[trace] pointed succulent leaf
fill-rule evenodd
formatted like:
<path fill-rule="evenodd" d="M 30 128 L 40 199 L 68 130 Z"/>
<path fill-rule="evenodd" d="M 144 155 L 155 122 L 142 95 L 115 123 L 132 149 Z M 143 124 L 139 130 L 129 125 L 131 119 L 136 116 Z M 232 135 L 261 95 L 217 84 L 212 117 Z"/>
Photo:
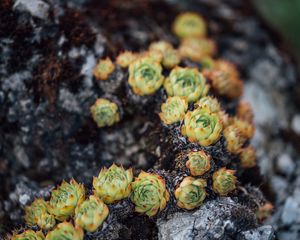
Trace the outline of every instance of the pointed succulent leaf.
<path fill-rule="evenodd" d="M 83 240 L 84 234 L 82 228 L 78 227 L 79 226 L 75 227 L 69 222 L 63 222 L 59 224 L 54 229 L 47 234 L 45 240 Z"/>
<path fill-rule="evenodd" d="M 19 234 L 13 234 L 12 238 L 10 239 L 13 240 L 44 240 L 45 238 L 42 232 L 40 231 L 36 232 L 32 230 L 27 230 Z"/>

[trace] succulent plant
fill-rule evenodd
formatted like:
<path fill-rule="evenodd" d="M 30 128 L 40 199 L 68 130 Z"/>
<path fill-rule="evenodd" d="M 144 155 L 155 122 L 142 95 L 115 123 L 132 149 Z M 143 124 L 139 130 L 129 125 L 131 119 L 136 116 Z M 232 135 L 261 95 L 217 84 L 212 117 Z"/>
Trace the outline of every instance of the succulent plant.
<path fill-rule="evenodd" d="M 181 57 L 178 51 L 174 49 L 167 49 L 164 53 L 162 63 L 165 68 L 169 69 L 173 68 L 179 64 L 181 60 Z"/>
<path fill-rule="evenodd" d="M 115 66 L 109 57 L 105 58 L 107 59 L 100 59 L 96 66 L 95 67 L 93 71 L 93 73 L 96 79 L 99 80 L 106 80 L 108 79 L 110 74 L 114 71 L 115 67 Z"/>
<path fill-rule="evenodd" d="M 200 100 L 196 102 L 195 106 L 198 107 L 205 107 L 209 109 L 212 113 L 219 113 L 221 111 L 221 107 L 219 101 L 217 99 L 210 96 L 206 96 L 201 98 L 200 99 Z"/>
<path fill-rule="evenodd" d="M 230 99 L 235 99 L 241 96 L 243 92 L 243 82 L 240 80 L 238 72 L 235 66 L 231 63 L 227 61 L 222 60 L 218 60 L 213 64 L 213 68 L 212 69 L 208 69 L 204 71 L 204 75 L 210 80 L 212 87 L 218 95 L 220 95 L 226 97 Z"/>
<path fill-rule="evenodd" d="M 243 100 L 241 100 L 238 105 L 237 108 L 236 113 L 238 118 L 248 122 L 251 123 L 253 122 L 254 114 L 251 105 L 247 102 Z"/>
<path fill-rule="evenodd" d="M 187 112 L 184 119 L 184 124 L 182 127 L 182 134 L 187 137 L 190 142 L 194 142 L 199 144 L 202 146 L 207 146 L 216 143 L 219 139 L 221 135 L 223 128 L 222 121 L 217 113 L 212 113 L 208 108 L 202 107 L 204 108 L 198 108 L 192 111 Z"/>
<path fill-rule="evenodd" d="M 271 214 L 274 209 L 274 207 L 270 202 L 266 202 L 266 203 L 259 207 L 256 213 L 256 216 L 258 220 L 262 221 L 268 218 Z"/>
<path fill-rule="evenodd" d="M 56 226 L 54 230 L 50 231 L 46 236 L 45 240 L 83 240 L 84 234 L 82 228 L 77 226 L 75 227 L 69 222 L 62 222 Z"/>
<path fill-rule="evenodd" d="M 231 192 L 236 189 L 236 181 L 235 172 L 234 170 L 230 170 L 225 168 L 222 168 L 213 173 L 213 191 L 217 193 L 222 196 L 226 196 L 227 195 Z"/>
<path fill-rule="evenodd" d="M 160 88 L 163 83 L 164 79 L 163 75 L 162 74 L 162 68 L 160 64 L 149 57 L 141 57 L 136 60 L 132 63 L 130 64 L 129 69 L 129 78 L 128 82 L 129 84 L 132 88 L 134 93 L 141 96 L 148 95 L 152 94 Z"/>
<path fill-rule="evenodd" d="M 189 68 L 175 67 L 171 72 L 167 79 L 165 81 L 164 86 L 169 97 L 170 96 L 179 96 L 186 97 L 189 102 L 193 102 L 206 95 L 209 89 L 209 87 L 206 83 L 205 79 L 201 73 L 197 69 L 193 68 Z"/>
<path fill-rule="evenodd" d="M 135 180 L 132 184 L 132 190 L 131 199 L 135 206 L 135 211 L 140 213 L 144 213 L 150 217 L 155 215 L 158 211 L 162 211 L 166 206 L 166 205 L 169 200 L 169 194 L 166 188 L 165 180 L 157 174 L 149 173 L 142 171 Z"/>
<path fill-rule="evenodd" d="M 156 50 L 161 52 L 162 53 L 163 53 L 169 49 L 173 49 L 173 48 L 172 44 L 166 41 L 161 40 L 161 41 L 154 42 L 150 44 L 149 48 L 150 52 L 152 50 Z"/>
<path fill-rule="evenodd" d="M 45 238 L 42 232 L 43 231 L 34 232 L 36 231 L 31 230 L 27 230 L 19 234 L 13 234 L 12 238 L 10 239 L 13 240 L 44 240 Z"/>
<path fill-rule="evenodd" d="M 56 219 L 60 221 L 63 221 L 67 219 L 74 214 L 74 213 L 76 206 L 83 202 L 85 197 L 85 190 L 83 185 L 82 184 L 78 184 L 74 179 L 71 179 L 70 183 L 63 181 L 62 184 L 52 191 L 50 201 L 49 199 L 48 209 L 51 214 L 53 214 Z"/>
<path fill-rule="evenodd" d="M 108 100 L 103 98 L 98 98 L 100 99 L 97 99 L 93 106 L 91 106 L 90 110 L 93 118 L 99 128 L 107 126 L 111 126 L 116 123 L 120 121 L 120 115 L 119 113 L 117 104 Z"/>
<path fill-rule="evenodd" d="M 37 225 L 42 229 L 47 229 L 45 230 L 52 228 L 56 223 L 54 216 L 48 213 L 47 206 L 46 200 L 38 198 L 40 199 L 35 199 L 29 206 L 25 207 L 25 220 L 28 225 L 32 226 Z"/>
<path fill-rule="evenodd" d="M 241 149 L 246 140 L 243 136 L 238 128 L 233 125 L 230 125 L 224 129 L 224 136 L 226 140 L 226 147 L 229 152 L 235 154 L 239 154 L 241 151 Z"/>
<path fill-rule="evenodd" d="M 175 191 L 175 199 L 176 197 L 178 207 L 190 210 L 199 207 L 203 202 L 206 196 L 206 193 L 205 188 L 207 185 L 206 181 L 203 179 L 197 179 L 188 176 L 183 179 L 179 186 Z"/>
<path fill-rule="evenodd" d="M 130 51 L 125 51 L 121 53 L 117 56 L 116 61 L 116 63 L 122 67 L 123 68 L 125 68 L 129 66 L 133 61 L 137 59 L 138 56 Z"/>
<path fill-rule="evenodd" d="M 192 37 L 202 37 L 206 35 L 206 24 L 203 18 L 198 14 L 191 12 L 186 12 L 177 16 L 173 24 L 173 31 L 179 38 Z"/>
<path fill-rule="evenodd" d="M 93 179 L 93 186 L 95 190 L 95 194 L 102 200 L 106 203 L 109 204 L 127 197 L 129 196 L 131 189 L 131 184 L 133 177 L 132 169 L 125 170 L 123 167 L 119 167 L 114 164 L 109 168 L 102 168 L 97 179 L 95 176 Z"/>
<path fill-rule="evenodd" d="M 238 128 L 241 133 L 241 135 L 247 139 L 251 139 L 254 135 L 255 131 L 255 127 L 254 124 L 236 117 L 232 119 L 234 120 L 233 121 L 232 125 L 233 125 L 237 128 Z"/>
<path fill-rule="evenodd" d="M 197 38 L 193 37 L 191 38 L 187 38 L 183 39 L 179 48 L 179 52 L 182 58 L 187 58 L 192 60 L 193 61 L 199 62 L 203 60 L 213 56 L 216 52 L 216 45 L 214 41 L 210 39 L 206 38 Z"/>
<path fill-rule="evenodd" d="M 202 151 L 203 150 L 195 152 L 190 152 L 188 155 L 188 161 L 186 162 L 186 166 L 190 171 L 192 176 L 200 176 L 207 172 L 211 167 L 210 160 L 211 162 L 211 156 Z"/>
<path fill-rule="evenodd" d="M 178 122 L 184 119 L 185 113 L 186 112 L 188 108 L 188 104 L 185 98 L 183 97 L 175 96 L 173 97 L 168 97 L 168 98 L 165 103 L 164 102 L 161 106 L 161 113 L 159 113 L 159 115 L 162 121 L 166 124 L 174 124 L 172 123 Z"/>
<path fill-rule="evenodd" d="M 256 153 L 255 149 L 251 146 L 249 146 L 247 147 L 242 149 L 240 153 L 240 157 L 241 165 L 243 168 L 250 168 L 255 166 L 256 164 Z"/>
<path fill-rule="evenodd" d="M 108 208 L 97 196 L 91 195 L 91 196 L 75 208 L 75 215 L 74 219 L 76 226 L 79 226 L 89 232 L 93 232 L 97 230 L 102 224 L 107 217 L 109 213 L 109 209 Z"/>

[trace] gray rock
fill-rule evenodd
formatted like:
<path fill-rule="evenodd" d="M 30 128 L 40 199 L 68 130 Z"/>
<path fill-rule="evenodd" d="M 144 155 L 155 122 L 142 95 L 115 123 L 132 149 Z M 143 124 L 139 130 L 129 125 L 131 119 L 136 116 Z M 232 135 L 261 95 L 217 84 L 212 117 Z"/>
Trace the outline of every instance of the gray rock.
<path fill-rule="evenodd" d="M 291 158 L 289 154 L 285 153 L 283 153 L 278 157 L 277 162 L 277 167 L 279 172 L 284 174 L 286 175 L 290 175 L 294 172 L 295 168 L 295 164 Z"/>
<path fill-rule="evenodd" d="M 298 202 L 293 198 L 289 196 L 285 203 L 283 209 L 281 217 L 281 221 L 284 222 L 282 223 L 288 225 L 296 221 L 297 220 L 300 213 L 300 210 Z"/>
<path fill-rule="evenodd" d="M 49 15 L 49 11 L 50 7 L 46 2 L 39 0 L 17 0 L 14 5 L 14 9 L 20 11 L 25 11 L 29 12 L 32 16 L 42 19 L 47 19 Z"/>
<path fill-rule="evenodd" d="M 263 226 L 258 228 L 249 230 L 241 233 L 241 238 L 238 239 L 249 240 L 270 240 L 274 238 L 274 229 L 271 227 L 273 226 Z"/>
<path fill-rule="evenodd" d="M 300 114 L 298 114 L 294 115 L 294 116 L 291 123 L 291 127 L 293 131 L 299 135 L 300 135 Z"/>

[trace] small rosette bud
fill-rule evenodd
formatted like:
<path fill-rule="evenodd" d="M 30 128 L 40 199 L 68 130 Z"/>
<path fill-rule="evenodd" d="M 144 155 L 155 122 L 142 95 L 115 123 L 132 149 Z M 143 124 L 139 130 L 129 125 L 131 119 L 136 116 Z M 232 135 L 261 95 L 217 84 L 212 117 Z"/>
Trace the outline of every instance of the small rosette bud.
<path fill-rule="evenodd" d="M 136 55 L 138 54 L 135 54 L 129 51 L 125 51 L 121 53 L 117 56 L 116 61 L 116 63 L 122 67 L 123 68 L 127 68 L 132 62 L 136 60 L 138 56 Z"/>
<path fill-rule="evenodd" d="M 169 42 L 165 41 L 159 41 L 151 43 L 149 47 L 149 51 L 150 51 L 154 50 L 159 51 L 163 53 L 169 49 L 173 49 L 172 43 L 171 45 Z"/>
<path fill-rule="evenodd" d="M 238 118 L 234 118 L 233 121 L 232 125 L 233 125 L 237 128 L 238 128 L 244 138 L 245 137 L 247 139 L 251 139 L 253 137 L 255 132 L 255 128 L 254 124 L 244 120 Z"/>
<path fill-rule="evenodd" d="M 206 193 L 205 188 L 207 185 L 206 181 L 203 179 L 196 179 L 192 177 L 185 177 L 178 187 L 175 191 L 175 199 L 176 197 L 178 207 L 190 210 L 199 207 L 203 202 L 206 196 Z"/>
<path fill-rule="evenodd" d="M 129 65 L 129 78 L 128 82 L 129 84 L 132 88 L 134 93 L 141 96 L 147 95 L 151 95 L 152 94 L 160 88 L 163 83 L 164 79 L 164 77 L 162 74 L 162 68 L 160 64 L 152 58 L 150 57 L 141 57 L 136 60 Z"/>
<path fill-rule="evenodd" d="M 84 234 L 82 228 L 78 227 L 74 227 L 71 223 L 67 222 L 63 222 L 59 224 L 58 224 L 55 229 L 49 232 L 48 233 L 45 240 L 83 240 Z"/>
<path fill-rule="evenodd" d="M 91 195 L 89 198 L 75 208 L 75 215 L 74 219 L 76 226 L 79 226 L 89 232 L 93 232 L 96 231 L 99 226 L 101 226 L 104 221 L 107 217 L 109 213 L 109 209 L 108 208 L 97 196 Z"/>
<path fill-rule="evenodd" d="M 28 205 L 25 209 L 25 220 L 27 224 L 31 226 L 38 225 L 41 229 L 45 229 L 46 230 L 52 228 L 56 223 L 54 216 L 50 214 L 49 213 L 47 209 L 47 204 L 44 199 L 35 199 L 29 207 Z"/>
<path fill-rule="evenodd" d="M 140 213 L 144 213 L 150 217 L 155 215 L 158 211 L 162 211 L 166 206 L 169 199 L 169 194 L 166 188 L 165 180 L 156 174 L 148 173 L 142 171 L 132 184 L 132 189 L 131 200 L 135 205 L 135 211 Z"/>
<path fill-rule="evenodd" d="M 123 167 L 119 167 L 114 164 L 108 169 L 103 167 L 100 172 L 98 178 L 94 177 L 93 182 L 94 191 L 97 196 L 106 203 L 109 204 L 127 197 L 129 196 L 131 189 L 131 184 L 133 177 L 132 169 L 125 170 Z"/>
<path fill-rule="evenodd" d="M 182 134 L 187 137 L 190 142 L 194 142 L 199 144 L 202 146 L 207 146 L 211 145 L 215 143 L 220 139 L 221 133 L 223 129 L 222 121 L 217 113 L 213 113 L 207 108 L 197 108 L 197 109 L 187 112 L 184 119 L 184 124 L 182 127 Z"/>
<path fill-rule="evenodd" d="M 178 122 L 184 119 L 185 113 L 186 112 L 188 108 L 188 104 L 185 98 L 183 97 L 175 96 L 173 97 L 168 97 L 168 98 L 165 103 L 164 102 L 161 106 L 161 113 L 159 113 L 159 115 L 162 121 L 166 124 L 174 124 L 172 123 Z"/>
<path fill-rule="evenodd" d="M 169 97 L 170 96 L 181 96 L 187 98 L 188 102 L 192 102 L 196 101 L 201 97 L 207 95 L 209 87 L 206 83 L 206 81 L 202 74 L 198 70 L 194 68 L 189 68 L 175 67 L 171 72 L 169 76 L 164 83 L 164 87 Z"/>
<path fill-rule="evenodd" d="M 196 102 L 195 106 L 198 107 L 203 107 L 207 108 L 213 113 L 217 113 L 221 111 L 221 107 L 220 104 L 217 99 L 210 96 L 208 96 L 200 98 L 200 100 Z"/>
<path fill-rule="evenodd" d="M 192 37 L 202 37 L 206 35 L 206 24 L 203 18 L 199 15 L 195 13 L 191 12 L 187 12 L 181 14 L 177 16 L 173 24 L 173 31 L 179 38 Z"/>
<path fill-rule="evenodd" d="M 75 209 L 77 205 L 83 202 L 85 197 L 85 190 L 83 185 L 82 184 L 78 184 L 74 179 L 71 179 L 70 183 L 63 181 L 62 184 L 52 191 L 48 209 L 50 213 L 54 215 L 56 219 L 60 220 L 58 221 L 63 221 L 67 219 L 74 214 Z"/>
<path fill-rule="evenodd" d="M 242 149 L 240 155 L 241 166 L 244 168 L 251 168 L 255 166 L 256 164 L 256 153 L 255 149 L 251 146 L 249 146 L 247 147 Z"/>
<path fill-rule="evenodd" d="M 192 60 L 193 61 L 199 62 L 203 60 L 213 56 L 216 52 L 216 45 L 214 41 L 210 39 L 206 38 L 185 38 L 181 43 L 179 50 L 180 56 L 183 58 L 187 58 Z"/>
<path fill-rule="evenodd" d="M 211 158 L 211 156 L 207 154 L 203 151 L 198 151 L 196 152 L 190 152 L 188 155 L 188 161 L 186 162 L 186 166 L 190 171 L 192 176 L 200 176 L 207 172 L 211 167 L 211 162 L 210 164 Z"/>
<path fill-rule="evenodd" d="M 247 102 L 243 100 L 241 101 L 240 101 L 237 107 L 236 113 L 238 118 L 251 123 L 253 122 L 254 114 L 251 105 Z"/>
<path fill-rule="evenodd" d="M 216 60 L 212 69 L 206 70 L 204 72 L 206 77 L 210 80 L 212 87 L 215 91 L 218 94 L 222 96 L 226 97 L 230 99 L 234 99 L 239 97 L 242 95 L 243 91 L 243 82 L 239 79 L 239 74 L 236 68 L 233 64 L 223 60 L 218 60 L 217 62 Z"/>
<path fill-rule="evenodd" d="M 27 230 L 22 233 L 18 234 L 13 234 L 12 238 L 10 239 L 13 240 L 44 240 L 45 238 L 42 232 L 40 231 L 36 232 L 32 230 Z"/>
<path fill-rule="evenodd" d="M 238 154 L 241 152 L 241 149 L 246 140 L 242 135 L 238 128 L 232 125 L 231 125 L 227 127 L 226 127 L 223 133 L 227 143 L 226 147 L 229 153 Z"/>
<path fill-rule="evenodd" d="M 108 100 L 103 98 L 98 98 L 95 103 L 90 109 L 93 118 L 99 128 L 107 126 L 111 126 L 120 121 L 120 115 L 119 113 L 117 104 Z"/>
<path fill-rule="evenodd" d="M 221 168 L 213 174 L 213 191 L 217 193 L 222 196 L 226 196 L 227 195 L 231 192 L 236 189 L 236 177 L 234 176 L 235 172 L 234 170 L 229 170 L 225 168 Z"/>
<path fill-rule="evenodd" d="M 95 67 L 93 71 L 93 73 L 96 79 L 99 80 L 106 80 L 108 79 L 110 74 L 114 71 L 115 67 L 113 63 L 109 57 L 105 58 L 107 59 L 101 59 Z"/>
<path fill-rule="evenodd" d="M 271 216 L 272 211 L 274 210 L 274 206 L 269 202 L 266 202 L 266 203 L 259 207 L 259 208 L 256 213 L 256 216 L 259 221 L 262 221 L 266 219 Z"/>

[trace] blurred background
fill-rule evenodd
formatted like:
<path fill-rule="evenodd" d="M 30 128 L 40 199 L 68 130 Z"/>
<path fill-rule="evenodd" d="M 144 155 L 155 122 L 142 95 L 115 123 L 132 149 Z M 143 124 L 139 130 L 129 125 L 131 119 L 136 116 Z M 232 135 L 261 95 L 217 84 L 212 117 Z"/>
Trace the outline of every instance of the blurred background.
<path fill-rule="evenodd" d="M 298 61 L 298 68 L 299 70 L 300 62 L 300 0 L 252 0 L 255 6 L 265 20 L 273 27 L 275 31 L 279 32 L 283 37 L 287 43 L 287 47 Z"/>

